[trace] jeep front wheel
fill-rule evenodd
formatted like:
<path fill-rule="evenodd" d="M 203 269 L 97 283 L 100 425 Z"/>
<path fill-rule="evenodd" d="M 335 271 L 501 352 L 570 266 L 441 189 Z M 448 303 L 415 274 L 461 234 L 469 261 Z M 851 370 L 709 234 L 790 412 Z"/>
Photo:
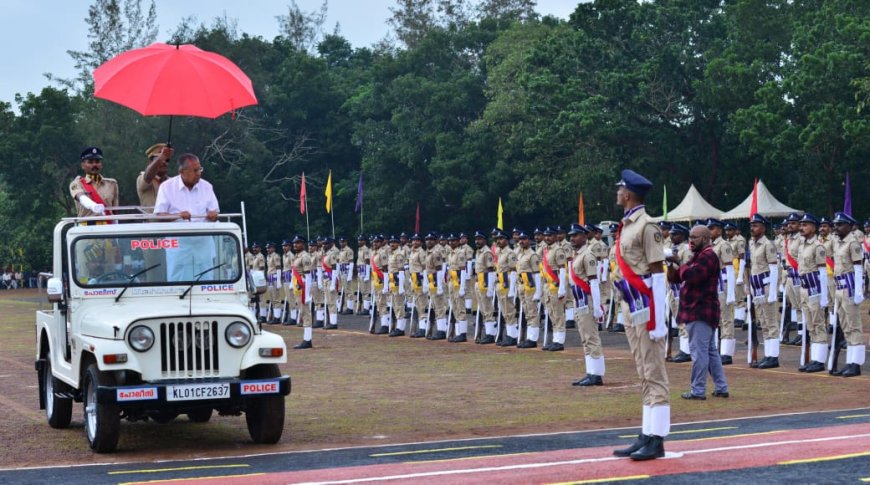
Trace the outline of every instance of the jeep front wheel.
<path fill-rule="evenodd" d="M 49 424 L 52 428 L 61 429 L 69 427 L 71 420 L 73 403 L 71 398 L 67 398 L 57 397 L 56 392 L 63 392 L 68 390 L 68 386 L 64 383 L 53 376 L 50 359 L 46 359 L 42 377 L 43 379 L 43 386 L 45 409 L 47 419 Z"/>
<path fill-rule="evenodd" d="M 94 362 L 87 367 L 84 382 L 84 417 L 86 434 L 90 448 L 94 451 L 100 453 L 113 452 L 117 447 L 120 431 L 120 412 L 118 406 L 114 404 L 101 404 L 97 402 L 97 387 L 102 386 L 115 386 L 114 376 L 109 373 L 100 371 Z"/>
<path fill-rule="evenodd" d="M 261 396 L 248 400 L 245 414 L 247 426 L 251 437 L 254 442 L 264 444 L 273 444 L 278 442 L 282 435 L 284 426 L 285 406 L 284 395 Z M 247 379 L 268 379 L 280 377 L 280 371 L 277 365 L 258 365 L 248 370 L 245 374 Z"/>

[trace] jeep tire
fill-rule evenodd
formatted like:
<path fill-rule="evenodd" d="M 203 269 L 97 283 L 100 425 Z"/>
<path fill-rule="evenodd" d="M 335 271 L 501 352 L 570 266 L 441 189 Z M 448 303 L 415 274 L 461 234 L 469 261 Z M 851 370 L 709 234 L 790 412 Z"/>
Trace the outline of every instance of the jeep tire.
<path fill-rule="evenodd" d="M 84 410 L 84 427 L 90 448 L 97 453 L 104 453 L 116 451 L 120 432 L 120 412 L 118 406 L 114 404 L 101 404 L 97 402 L 97 388 L 101 386 L 115 386 L 114 376 L 107 372 L 101 372 L 95 363 L 91 363 L 86 370 L 84 381 L 83 406 Z"/>
<path fill-rule="evenodd" d="M 255 443 L 266 444 L 273 444 L 279 441 L 283 432 L 285 416 L 285 404 L 284 395 L 274 395 L 260 396 L 249 399 L 245 412 L 246 422 L 251 438 Z M 276 364 L 261 364 L 248 369 L 245 373 L 245 379 L 268 379 L 281 377 L 280 370 Z"/>
<path fill-rule="evenodd" d="M 61 429 L 69 427 L 71 421 L 73 402 L 71 398 L 67 398 L 57 397 L 56 393 L 61 392 L 67 392 L 70 387 L 52 375 L 52 371 L 50 358 L 46 358 L 42 374 L 45 409 L 46 416 L 49 424 L 52 428 Z"/>

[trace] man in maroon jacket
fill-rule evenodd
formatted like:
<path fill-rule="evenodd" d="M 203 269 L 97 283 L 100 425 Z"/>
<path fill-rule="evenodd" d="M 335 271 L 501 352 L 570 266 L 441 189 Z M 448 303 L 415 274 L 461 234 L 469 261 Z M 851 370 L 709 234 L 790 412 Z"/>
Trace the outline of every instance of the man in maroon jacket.
<path fill-rule="evenodd" d="M 715 387 L 713 397 L 728 397 L 729 393 L 724 371 L 715 342 L 715 331 L 720 321 L 720 311 L 718 293 L 718 287 L 720 267 L 719 260 L 710 243 L 712 235 L 707 227 L 698 225 L 691 229 L 689 239 L 693 255 L 687 264 L 681 265 L 679 269 L 669 268 L 669 279 L 675 283 L 684 282 L 680 292 L 680 301 L 677 321 L 686 324 L 689 335 L 691 356 L 693 364 L 691 375 L 691 391 L 682 394 L 682 398 L 690 400 L 706 400 L 706 384 L 708 371 L 712 377 Z"/>

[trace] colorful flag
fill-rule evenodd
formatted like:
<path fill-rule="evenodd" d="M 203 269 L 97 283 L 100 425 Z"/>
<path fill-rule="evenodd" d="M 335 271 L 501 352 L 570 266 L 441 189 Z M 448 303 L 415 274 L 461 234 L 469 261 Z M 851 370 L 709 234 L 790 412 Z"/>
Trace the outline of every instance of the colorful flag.
<path fill-rule="evenodd" d="M 331 173 L 330 169 L 327 182 L 325 190 L 326 201 L 326 205 L 325 205 L 327 213 L 331 213 L 332 209 L 332 190 Z"/>
<path fill-rule="evenodd" d="M 420 232 L 420 223 L 421 219 L 420 208 L 420 204 L 418 201 L 416 210 L 415 227 L 415 233 L 419 234 Z"/>
<path fill-rule="evenodd" d="M 848 215 L 852 217 L 852 200 L 851 187 L 849 173 L 846 173 L 845 190 L 844 207 L 843 212 Z"/>
<path fill-rule="evenodd" d="M 305 176 L 303 172 L 301 180 L 300 197 L 299 196 L 300 202 L 300 214 L 305 214 L 307 204 L 306 201 L 307 193 L 306 189 Z"/>
<path fill-rule="evenodd" d="M 503 207 L 501 198 L 499 197 L 498 207 L 497 214 L 497 225 L 496 227 L 501 230 L 503 230 L 504 226 L 503 225 Z"/>
<path fill-rule="evenodd" d="M 755 179 L 753 191 L 749 217 L 751 218 L 753 216 L 758 212 L 758 179 Z"/>
<path fill-rule="evenodd" d="M 667 221 L 668 212 L 667 201 L 667 191 L 666 186 L 664 186 L 663 203 L 663 220 Z"/>
<path fill-rule="evenodd" d="M 363 177 L 361 172 L 359 177 L 358 186 L 358 190 L 354 212 L 358 212 L 362 209 L 363 199 Z"/>
<path fill-rule="evenodd" d="M 578 209 L 578 220 L 579 224 L 584 225 L 585 225 L 585 212 L 583 196 L 582 191 L 579 196 Z"/>

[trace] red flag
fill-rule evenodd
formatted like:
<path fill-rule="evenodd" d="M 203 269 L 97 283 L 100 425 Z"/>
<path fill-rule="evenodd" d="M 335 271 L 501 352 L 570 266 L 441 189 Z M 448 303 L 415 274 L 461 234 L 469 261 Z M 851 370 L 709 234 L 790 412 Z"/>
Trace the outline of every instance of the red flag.
<path fill-rule="evenodd" d="M 302 175 L 300 193 L 300 214 L 305 214 L 306 208 L 306 198 L 307 194 L 306 190 L 305 177 L 304 172 Z"/>
<path fill-rule="evenodd" d="M 585 225 L 585 212 L 583 196 L 582 191 L 579 196 L 578 209 L 578 215 L 579 213 L 578 221 L 580 225 Z"/>
<path fill-rule="evenodd" d="M 749 216 L 750 218 L 755 215 L 758 211 L 758 190 L 757 192 L 758 184 L 758 179 L 755 179 L 752 197 L 750 212 Z"/>
<path fill-rule="evenodd" d="M 419 234 L 420 230 L 420 204 L 418 201 L 416 210 L 415 227 L 415 233 Z"/>

